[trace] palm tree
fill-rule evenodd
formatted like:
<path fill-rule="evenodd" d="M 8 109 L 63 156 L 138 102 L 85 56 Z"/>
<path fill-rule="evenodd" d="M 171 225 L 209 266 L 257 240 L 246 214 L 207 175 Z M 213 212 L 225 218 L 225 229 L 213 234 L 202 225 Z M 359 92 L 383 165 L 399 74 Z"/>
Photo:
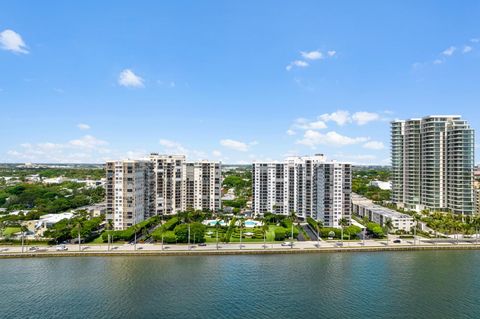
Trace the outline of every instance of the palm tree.
<path fill-rule="evenodd" d="M 78 250 L 81 251 L 81 223 L 80 219 L 77 223 L 78 243 Z"/>
<path fill-rule="evenodd" d="M 22 245 L 22 254 L 24 251 L 24 242 L 25 232 L 29 231 L 28 230 L 28 229 L 25 225 L 21 225 L 20 227 L 21 231 Z"/>
<path fill-rule="evenodd" d="M 267 223 L 265 217 L 262 221 L 262 230 L 264 238 L 264 249 L 266 249 L 266 233 L 268 232 L 269 228 L 268 224 Z"/>
<path fill-rule="evenodd" d="M 218 230 L 220 226 L 220 222 L 217 220 L 215 224 L 216 232 L 216 247 L 217 251 L 219 249 L 218 240 Z"/>
<path fill-rule="evenodd" d="M 113 221 L 112 219 L 108 219 L 105 227 L 107 230 L 107 251 L 109 251 L 110 250 L 111 234 L 110 235 L 111 230 L 113 227 Z"/>
<path fill-rule="evenodd" d="M 414 245 L 416 245 L 416 233 L 418 225 L 418 223 L 421 219 L 421 216 L 420 215 L 415 213 L 416 214 L 412 214 L 414 215 L 412 216 L 415 223 L 414 228 Z"/>
<path fill-rule="evenodd" d="M 136 222 L 133 226 L 134 232 L 134 251 L 136 251 L 137 239 L 137 232 L 138 230 Z"/>
<path fill-rule="evenodd" d="M 388 235 L 390 230 L 393 229 L 393 224 L 391 219 L 390 218 L 385 221 L 384 226 L 386 231 L 387 243 L 387 247 L 389 244 L 389 240 Z"/>
<path fill-rule="evenodd" d="M 242 241 L 243 233 L 244 219 L 242 218 L 239 219 L 240 233 L 240 249 L 242 249 Z"/>
<path fill-rule="evenodd" d="M 343 239 L 344 227 L 349 225 L 349 223 L 347 219 L 343 217 L 339 220 L 339 224 L 341 228 L 341 236 L 342 248 L 343 246 Z"/>
<path fill-rule="evenodd" d="M 320 229 L 323 228 L 323 222 L 321 221 L 317 221 L 316 223 L 317 239 L 317 248 L 321 247 L 320 246 Z"/>
<path fill-rule="evenodd" d="M 297 219 L 297 215 L 295 211 L 291 211 L 290 215 L 289 216 L 291 220 L 292 224 L 291 229 L 291 248 L 293 248 L 294 232 L 294 223 L 296 220 Z"/>

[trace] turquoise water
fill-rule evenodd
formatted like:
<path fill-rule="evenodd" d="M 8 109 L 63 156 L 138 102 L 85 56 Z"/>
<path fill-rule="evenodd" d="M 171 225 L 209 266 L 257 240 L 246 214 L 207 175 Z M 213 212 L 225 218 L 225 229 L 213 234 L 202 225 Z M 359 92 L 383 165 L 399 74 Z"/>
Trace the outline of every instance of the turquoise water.
<path fill-rule="evenodd" d="M 0 317 L 5 318 L 454 318 L 480 318 L 480 278 L 478 271 L 480 251 L 442 251 L 438 252 L 401 252 L 283 255 L 170 257 L 113 257 L 21 259 L 0 260 Z"/>

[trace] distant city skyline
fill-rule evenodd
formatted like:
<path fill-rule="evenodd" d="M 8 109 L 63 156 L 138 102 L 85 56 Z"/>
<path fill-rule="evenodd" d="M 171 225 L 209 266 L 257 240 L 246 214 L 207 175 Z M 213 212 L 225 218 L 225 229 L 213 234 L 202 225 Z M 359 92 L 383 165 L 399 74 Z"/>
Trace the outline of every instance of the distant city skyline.
<path fill-rule="evenodd" d="M 274 1 L 226 3 L 221 1 L 155 3 L 97 2 L 65 3 L 27 3 L 5 1 L 0 12 L 0 108 L 2 116 L 0 154 L 0 162 L 69 163 L 103 163 L 107 160 L 146 158 L 151 152 L 186 155 L 191 160 L 207 159 L 228 164 L 246 164 L 255 161 L 281 160 L 290 155 L 325 154 L 329 159 L 369 165 L 390 165 L 390 121 L 440 114 L 461 115 L 477 132 L 480 127 L 478 83 L 480 79 L 480 3 L 475 1 L 446 2 L 439 6 L 437 1 L 387 3 L 378 1 L 333 3 L 313 1 L 282 3 Z M 479 163 L 479 149 L 476 141 L 474 162 Z"/>

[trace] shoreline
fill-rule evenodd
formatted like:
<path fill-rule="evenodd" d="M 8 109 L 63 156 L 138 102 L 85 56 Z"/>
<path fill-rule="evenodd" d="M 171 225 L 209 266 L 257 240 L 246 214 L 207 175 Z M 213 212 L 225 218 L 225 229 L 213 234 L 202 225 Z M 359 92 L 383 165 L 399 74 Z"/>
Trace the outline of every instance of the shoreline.
<path fill-rule="evenodd" d="M 413 247 L 409 246 L 379 247 L 363 247 L 309 248 L 301 249 L 297 248 L 289 249 L 259 249 L 213 250 L 196 250 L 185 251 L 177 250 L 165 251 L 157 250 L 145 251 L 141 250 L 133 251 L 90 251 L 38 252 L 27 252 L 21 253 L 17 252 L 7 253 L 0 253 L 0 259 L 33 258 L 70 257 L 104 257 L 127 256 L 138 256 L 142 257 L 155 256 L 223 256 L 246 255 L 274 255 L 299 254 L 345 253 L 368 252 L 384 252 L 425 251 L 480 250 L 480 246 L 462 245 L 456 246 L 417 246 Z"/>

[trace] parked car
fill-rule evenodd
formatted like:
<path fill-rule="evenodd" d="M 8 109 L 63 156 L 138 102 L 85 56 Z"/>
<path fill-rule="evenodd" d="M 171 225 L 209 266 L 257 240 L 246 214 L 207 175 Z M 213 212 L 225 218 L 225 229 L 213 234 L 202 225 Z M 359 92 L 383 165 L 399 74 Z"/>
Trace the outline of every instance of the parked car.
<path fill-rule="evenodd" d="M 393 240 L 393 243 L 401 243 L 401 240 L 400 239 L 397 239 Z"/>
<path fill-rule="evenodd" d="M 284 242 L 280 245 L 283 246 L 293 246 L 293 242 Z"/>
<path fill-rule="evenodd" d="M 203 247 L 208 245 L 205 243 L 199 243 L 198 246 L 203 246 Z"/>
<path fill-rule="evenodd" d="M 37 251 L 38 249 L 38 247 L 31 247 L 30 246 L 29 251 Z"/>
<path fill-rule="evenodd" d="M 68 249 L 69 248 L 64 245 L 60 245 L 56 247 L 56 251 L 67 251 Z"/>

